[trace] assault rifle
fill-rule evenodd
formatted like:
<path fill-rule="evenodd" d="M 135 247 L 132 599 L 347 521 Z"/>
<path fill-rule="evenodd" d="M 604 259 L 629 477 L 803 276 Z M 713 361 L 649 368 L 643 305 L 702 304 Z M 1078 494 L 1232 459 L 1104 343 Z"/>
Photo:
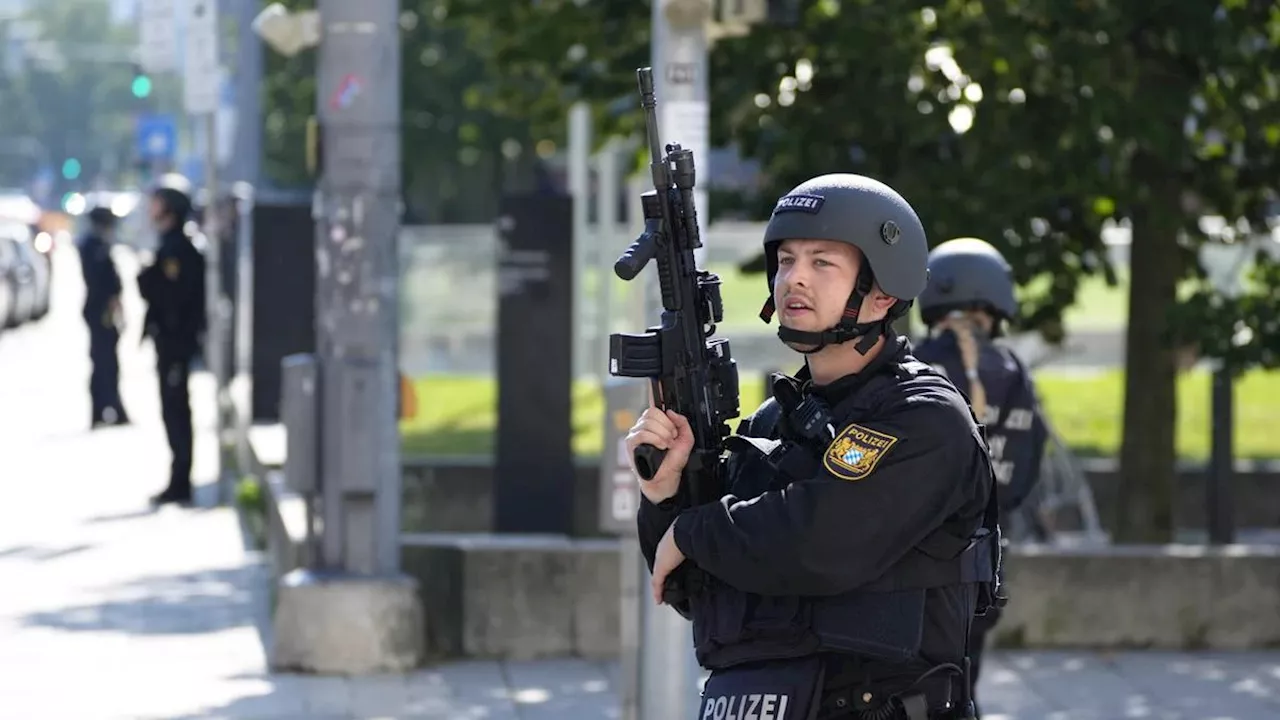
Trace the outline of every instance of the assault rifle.
<path fill-rule="evenodd" d="M 652 67 L 637 69 L 638 86 L 645 117 L 654 189 L 641 195 L 645 229 L 613 266 L 617 276 L 625 281 L 633 281 L 652 260 L 656 260 L 663 308 L 660 324 L 638 334 L 611 334 L 610 339 L 610 374 L 620 377 L 649 378 L 656 407 L 674 411 L 688 419 L 693 430 L 694 446 L 682 476 L 679 502 L 688 507 L 718 500 L 725 492 L 721 458 L 724 440 L 731 433 L 727 421 L 739 415 L 738 373 L 727 339 L 711 337 L 724 314 L 718 275 L 697 268 L 695 250 L 702 247 L 694 198 L 695 168 L 693 152 L 676 144 L 661 145 L 657 118 Z M 635 468 L 644 481 L 653 479 L 665 456 L 665 451 L 643 444 L 634 451 Z"/>

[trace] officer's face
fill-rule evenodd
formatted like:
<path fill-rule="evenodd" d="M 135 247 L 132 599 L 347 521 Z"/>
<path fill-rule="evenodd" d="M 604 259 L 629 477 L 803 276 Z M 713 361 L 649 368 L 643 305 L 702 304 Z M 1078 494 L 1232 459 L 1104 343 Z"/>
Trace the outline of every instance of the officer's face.
<path fill-rule="evenodd" d="M 159 232 L 164 232 L 168 230 L 172 224 L 171 217 L 164 202 L 158 198 L 152 197 L 150 201 L 149 214 L 153 227 Z"/>
<path fill-rule="evenodd" d="M 851 245 L 825 240 L 798 239 L 782 241 L 778 251 L 778 271 L 774 281 L 773 293 L 780 324 L 797 330 L 808 331 L 821 331 L 836 325 L 841 319 L 852 291 L 862 260 L 860 252 Z"/>

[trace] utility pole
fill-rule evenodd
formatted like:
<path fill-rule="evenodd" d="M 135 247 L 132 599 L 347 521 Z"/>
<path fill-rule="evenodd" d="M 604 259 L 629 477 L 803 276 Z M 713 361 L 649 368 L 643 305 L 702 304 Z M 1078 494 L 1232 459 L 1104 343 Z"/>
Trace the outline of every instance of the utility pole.
<path fill-rule="evenodd" d="M 398 280 L 396 248 L 400 213 L 400 49 L 398 0 L 370 0 L 358 4 L 344 0 L 320 0 L 319 9 L 323 30 L 318 65 L 317 115 L 320 120 L 323 165 L 317 202 L 317 350 L 322 376 L 321 424 L 325 531 L 322 552 L 324 565 L 362 574 L 393 573 L 399 571 L 399 526 L 400 460 L 397 414 L 398 383 L 396 367 Z"/>
<path fill-rule="evenodd" d="M 253 21 L 262 4 L 254 0 L 239 0 L 236 9 L 237 44 L 235 80 L 236 132 L 232 160 L 234 180 L 249 183 L 256 188 L 259 184 L 262 153 L 262 108 L 261 89 L 263 81 L 263 47 L 253 29 Z"/>
<path fill-rule="evenodd" d="M 1206 528 L 1209 545 L 1227 545 L 1236 542 L 1236 528 L 1232 487 L 1234 483 L 1234 374 L 1223 358 L 1214 360 L 1211 393 L 1211 455 L 1206 474 L 1205 496 Z M 1206 241 L 1198 250 L 1199 261 L 1215 291 L 1227 299 L 1237 299 L 1244 290 L 1243 281 L 1248 262 L 1257 250 L 1257 243 L 1247 239 L 1243 242 Z"/>
<path fill-rule="evenodd" d="M 317 114 L 320 129 L 319 180 L 314 198 L 316 282 L 316 352 L 313 365 L 318 381 L 318 434 L 308 441 L 320 446 L 314 454 L 323 517 L 317 558 L 282 578 L 276 607 L 272 667 L 348 675 L 409 670 L 420 662 L 425 641 L 423 610 L 414 580 L 400 573 L 400 457 L 397 413 L 398 283 L 397 243 L 401 213 L 400 188 L 401 47 L 398 0 L 320 0 L 316 11 L 292 15 L 277 3 L 263 10 L 255 21 L 255 30 L 280 51 L 290 55 L 318 41 Z M 312 486 L 311 478 L 295 479 Z"/>
<path fill-rule="evenodd" d="M 693 152 L 697 176 L 694 193 L 701 237 L 708 238 L 709 209 L 706 194 L 711 172 L 709 160 L 710 143 L 709 78 L 711 46 L 716 38 L 745 34 L 751 25 L 767 19 L 770 2 L 761 0 L 653 0 L 651 24 L 651 55 L 662 142 L 677 143 Z M 645 593 L 637 606 L 628 600 L 623 602 L 623 613 L 639 612 L 640 645 L 635 649 L 628 642 L 624 649 L 639 656 L 624 658 L 623 668 L 638 673 L 639 692 L 624 694 L 623 718 L 643 720 L 672 720 L 695 717 L 699 708 L 698 683 L 701 671 L 694 656 L 690 624 L 669 607 L 657 607 Z M 650 274 L 647 317 L 657 319 L 662 311 L 655 273 Z M 648 580 L 647 566 L 624 563 L 623 573 L 641 572 Z M 706 263 L 706 247 L 694 251 L 699 265 Z M 635 632 L 635 620 L 627 619 L 623 628 Z M 624 588 L 630 592 L 632 578 L 624 576 Z M 623 544 L 635 548 L 634 541 L 628 538 Z"/>
<path fill-rule="evenodd" d="M 205 344 L 206 362 L 215 379 L 216 478 L 220 502 L 229 502 L 231 494 L 223 477 L 222 441 L 225 424 L 226 359 L 225 354 L 226 328 L 222 284 L 218 199 L 217 113 L 221 90 L 218 14 L 215 0 L 193 0 L 186 5 L 187 14 L 184 67 L 184 106 L 187 112 L 198 120 L 205 135 L 204 184 L 207 197 L 201 229 L 205 239 L 207 333 Z"/>
<path fill-rule="evenodd" d="M 655 0 L 652 4 L 651 54 L 661 138 L 664 143 L 676 143 L 693 151 L 697 175 L 694 193 L 701 235 L 706 239 L 708 211 L 706 186 L 710 175 L 708 159 L 709 118 L 708 95 L 709 48 L 708 27 L 713 18 L 714 0 Z M 700 671 L 693 654 L 691 625 L 668 606 L 656 606 L 643 590 L 648 587 L 648 568 L 642 563 L 636 566 L 643 575 L 639 604 L 626 607 L 629 612 L 639 611 L 639 657 L 627 661 L 638 673 L 639 691 L 634 695 L 636 720 L 686 720 L 695 716 L 698 706 L 697 681 Z M 650 273 L 645 294 L 648 306 L 647 323 L 655 322 L 662 311 L 656 273 Z M 699 264 L 705 262 L 706 248 L 694 252 Z M 625 707 L 624 717 L 634 710 Z"/>
<path fill-rule="evenodd" d="M 260 180 L 262 127 L 261 89 L 263 78 L 263 44 L 254 31 L 253 24 L 261 4 L 255 0 L 239 0 L 235 9 L 237 38 L 236 43 L 234 90 L 236 123 L 229 168 L 236 200 L 237 222 L 236 245 L 235 356 L 234 367 L 229 384 L 235 407 L 235 428 L 237 463 L 242 471 L 252 466 L 252 453 L 249 441 L 249 431 L 253 421 L 253 380 L 252 375 L 253 341 L 252 324 L 253 320 L 254 244 L 253 231 L 255 195 Z"/>

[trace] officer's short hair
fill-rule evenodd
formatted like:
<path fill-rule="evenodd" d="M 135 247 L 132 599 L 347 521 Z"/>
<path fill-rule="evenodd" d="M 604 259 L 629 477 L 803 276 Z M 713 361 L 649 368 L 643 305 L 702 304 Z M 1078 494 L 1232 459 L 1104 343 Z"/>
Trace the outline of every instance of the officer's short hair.
<path fill-rule="evenodd" d="M 190 216 L 193 210 L 192 200 L 189 195 L 177 189 L 169 187 L 159 187 L 152 192 L 152 196 L 162 203 L 166 211 L 174 216 L 180 223 L 186 221 Z"/>
<path fill-rule="evenodd" d="M 88 219 L 91 225 L 96 228 L 112 228 L 116 226 L 118 220 L 115 214 L 108 208 L 104 207 L 95 207 L 88 212 Z"/>

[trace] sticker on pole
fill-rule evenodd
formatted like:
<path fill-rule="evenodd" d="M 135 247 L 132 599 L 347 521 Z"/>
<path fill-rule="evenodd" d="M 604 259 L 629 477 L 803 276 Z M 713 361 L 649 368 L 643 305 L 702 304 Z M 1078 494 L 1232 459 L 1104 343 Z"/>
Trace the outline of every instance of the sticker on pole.
<path fill-rule="evenodd" d="M 344 110 L 350 107 L 363 90 L 364 83 L 359 77 L 353 74 L 346 74 L 330 98 L 329 107 L 334 110 Z"/>

